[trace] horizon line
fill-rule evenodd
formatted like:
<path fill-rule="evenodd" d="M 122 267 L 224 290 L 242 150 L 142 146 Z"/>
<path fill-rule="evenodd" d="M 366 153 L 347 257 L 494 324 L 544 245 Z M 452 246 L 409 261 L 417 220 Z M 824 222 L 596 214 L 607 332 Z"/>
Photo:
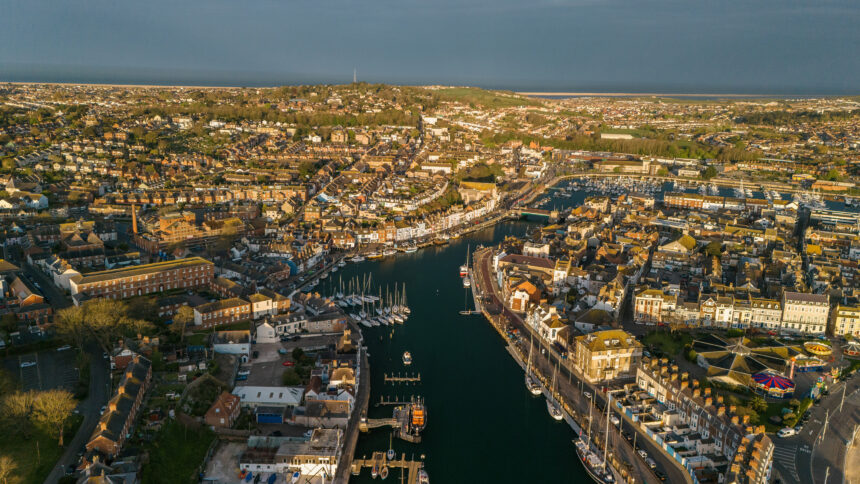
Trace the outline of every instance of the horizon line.
<path fill-rule="evenodd" d="M 697 93 L 693 92 L 671 93 L 647 92 L 606 92 L 584 91 L 518 91 L 500 88 L 487 88 L 474 85 L 452 84 L 411 84 L 381 83 L 361 81 L 366 84 L 384 84 L 396 86 L 406 86 L 428 88 L 451 87 L 468 87 L 492 91 L 508 91 L 520 96 L 533 97 L 656 97 L 683 98 L 704 97 L 715 98 L 759 98 L 763 97 L 784 98 L 798 97 L 813 98 L 823 98 L 854 97 L 860 94 L 807 94 L 795 93 L 791 94 L 759 93 Z M 232 85 L 156 84 L 136 83 L 53 81 L 6 81 L 0 80 L 0 84 L 21 85 L 83 86 L 96 87 L 183 89 L 272 89 L 282 87 L 328 85 L 332 86 L 353 84 L 351 83 L 288 84 L 276 85 L 244 86 Z"/>

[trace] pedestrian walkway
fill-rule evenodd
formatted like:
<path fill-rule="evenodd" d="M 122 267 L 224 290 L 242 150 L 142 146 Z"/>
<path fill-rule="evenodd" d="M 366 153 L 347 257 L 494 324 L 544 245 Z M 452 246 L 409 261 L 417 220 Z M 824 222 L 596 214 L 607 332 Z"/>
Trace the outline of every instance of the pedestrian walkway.
<path fill-rule="evenodd" d="M 788 471 L 793 478 L 797 481 L 799 481 L 796 465 L 798 445 L 782 445 L 776 444 L 773 453 L 773 459 L 781 465 L 784 469 Z"/>

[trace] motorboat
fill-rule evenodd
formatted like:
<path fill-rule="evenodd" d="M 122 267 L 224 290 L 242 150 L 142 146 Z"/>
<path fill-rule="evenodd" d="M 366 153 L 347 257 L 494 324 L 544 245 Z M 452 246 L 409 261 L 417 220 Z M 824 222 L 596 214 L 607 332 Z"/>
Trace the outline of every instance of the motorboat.
<path fill-rule="evenodd" d="M 300 478 L 301 474 L 299 471 L 294 471 L 292 474 L 291 479 L 291 483 L 294 484 L 298 482 Z"/>
<path fill-rule="evenodd" d="M 412 364 L 412 356 L 410 352 L 406 350 L 403 354 L 402 358 L 404 365 L 408 365 L 407 366 Z"/>

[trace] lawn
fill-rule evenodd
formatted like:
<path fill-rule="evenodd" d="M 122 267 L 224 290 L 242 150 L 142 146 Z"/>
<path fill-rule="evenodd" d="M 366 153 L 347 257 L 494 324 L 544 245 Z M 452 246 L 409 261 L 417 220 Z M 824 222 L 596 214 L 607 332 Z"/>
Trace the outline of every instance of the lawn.
<path fill-rule="evenodd" d="M 174 421 L 167 423 L 147 446 L 149 453 L 150 460 L 149 464 L 143 467 L 142 482 L 147 484 L 174 483 L 186 483 L 197 482 L 200 467 L 211 444 L 215 437 L 213 432 L 206 427 L 195 428 L 187 428 Z"/>
<path fill-rule="evenodd" d="M 65 447 L 59 447 L 56 436 L 38 428 L 34 428 L 30 437 L 26 440 L 19 438 L 5 438 L 0 441 L 0 455 L 12 457 L 16 465 L 15 470 L 9 478 L 7 484 L 42 483 L 51 471 L 64 451 Z M 66 424 L 65 439 L 67 443 L 71 440 L 83 420 L 81 416 L 73 416 Z"/>
<path fill-rule="evenodd" d="M 667 331 L 653 331 L 645 336 L 643 341 L 646 346 L 653 347 L 660 351 L 666 356 L 675 357 L 684 349 L 685 345 L 692 343 L 692 336 L 686 332 L 677 332 L 673 334 Z"/>

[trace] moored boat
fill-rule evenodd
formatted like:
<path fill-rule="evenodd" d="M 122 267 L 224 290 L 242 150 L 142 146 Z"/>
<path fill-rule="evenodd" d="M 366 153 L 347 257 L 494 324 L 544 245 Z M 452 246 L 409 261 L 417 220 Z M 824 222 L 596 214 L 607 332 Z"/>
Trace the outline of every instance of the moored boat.
<path fill-rule="evenodd" d="M 594 451 L 590 449 L 588 444 L 581 438 L 574 440 L 577 455 L 591 478 L 598 483 L 607 484 L 616 482 L 611 472 L 602 462 L 602 459 Z"/>
<path fill-rule="evenodd" d="M 412 361 L 412 356 L 410 352 L 406 350 L 403 354 L 402 358 L 404 365 L 411 365 Z"/>

